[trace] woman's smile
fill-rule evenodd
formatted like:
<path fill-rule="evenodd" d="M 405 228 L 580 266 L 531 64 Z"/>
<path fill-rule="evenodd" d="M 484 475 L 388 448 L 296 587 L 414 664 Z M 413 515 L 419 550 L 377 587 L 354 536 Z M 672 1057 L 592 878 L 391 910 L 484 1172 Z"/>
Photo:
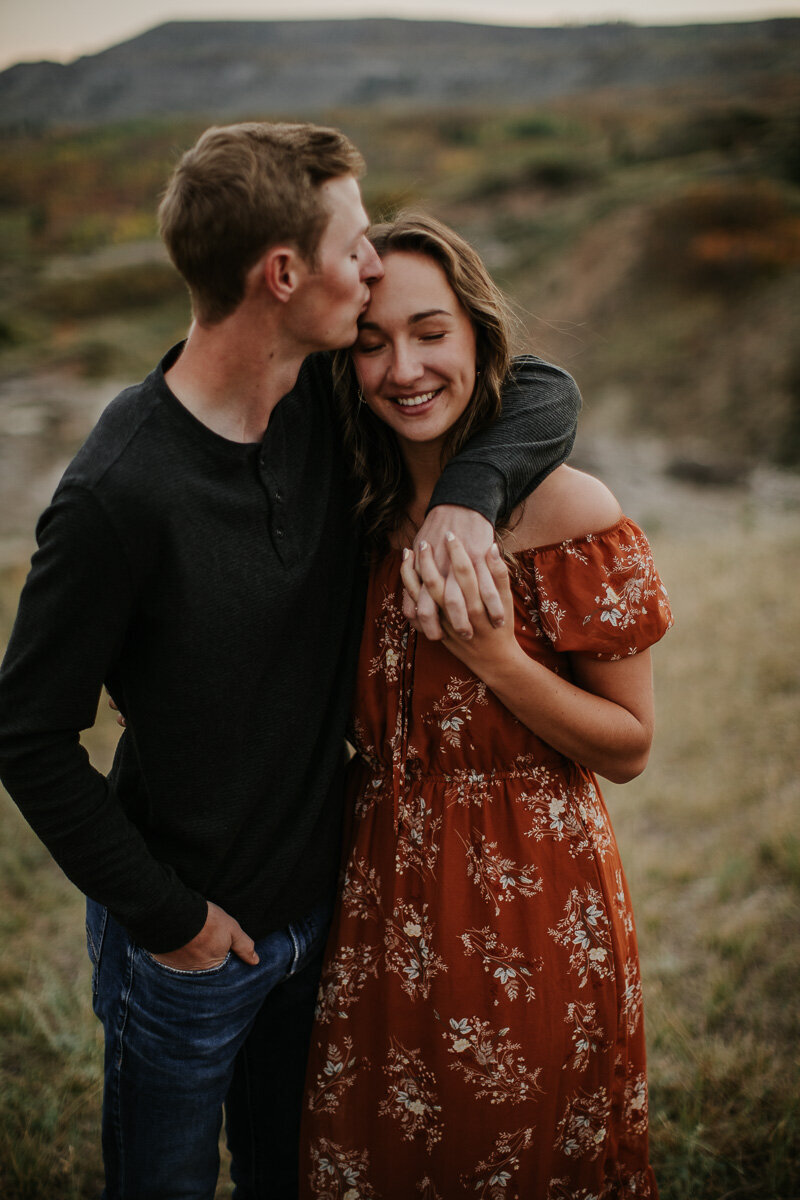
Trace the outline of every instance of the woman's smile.
<path fill-rule="evenodd" d="M 405 409 L 417 409 L 429 403 L 443 391 L 443 387 L 429 391 L 420 393 L 410 396 L 397 396 L 391 397 L 394 403 Z"/>

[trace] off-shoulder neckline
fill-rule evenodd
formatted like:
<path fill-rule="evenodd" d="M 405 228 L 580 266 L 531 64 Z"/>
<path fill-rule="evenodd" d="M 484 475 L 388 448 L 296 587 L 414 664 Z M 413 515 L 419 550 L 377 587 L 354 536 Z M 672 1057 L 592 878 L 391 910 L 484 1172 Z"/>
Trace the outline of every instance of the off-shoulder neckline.
<path fill-rule="evenodd" d="M 611 525 L 598 531 L 589 531 L 585 534 L 579 536 L 537 546 L 522 548 L 512 551 L 513 557 L 532 557 L 546 552 L 557 551 L 565 547 L 597 540 L 612 534 L 623 525 L 635 525 L 631 518 L 623 514 Z M 402 548 L 391 548 L 389 555 L 402 555 Z"/>
<path fill-rule="evenodd" d="M 635 524 L 630 518 L 623 514 L 613 524 L 602 529 L 585 533 L 576 537 L 562 539 L 558 541 L 512 551 L 513 556 L 528 555 L 536 555 L 546 552 L 559 550 L 566 546 L 590 542 L 606 537 L 612 534 L 622 526 Z"/>

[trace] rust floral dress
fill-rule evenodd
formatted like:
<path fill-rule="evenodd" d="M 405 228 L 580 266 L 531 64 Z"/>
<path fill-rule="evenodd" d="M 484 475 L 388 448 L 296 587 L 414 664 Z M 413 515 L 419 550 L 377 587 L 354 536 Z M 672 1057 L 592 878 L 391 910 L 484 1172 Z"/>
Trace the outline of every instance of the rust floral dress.
<path fill-rule="evenodd" d="M 352 734 L 358 752 L 351 765 L 349 831 L 341 894 L 323 973 L 307 1081 L 301 1159 L 301 1196 L 340 1200 L 602 1200 L 658 1196 L 647 1149 L 647 1095 L 641 985 L 631 905 L 612 828 L 593 774 L 534 736 L 455 656 L 411 631 L 401 612 L 400 553 L 391 553 L 372 570 Z M 607 531 L 520 553 L 513 583 L 517 638 L 532 657 L 568 677 L 570 651 L 614 661 L 657 642 L 672 623 L 668 602 L 644 534 L 625 517 Z"/>

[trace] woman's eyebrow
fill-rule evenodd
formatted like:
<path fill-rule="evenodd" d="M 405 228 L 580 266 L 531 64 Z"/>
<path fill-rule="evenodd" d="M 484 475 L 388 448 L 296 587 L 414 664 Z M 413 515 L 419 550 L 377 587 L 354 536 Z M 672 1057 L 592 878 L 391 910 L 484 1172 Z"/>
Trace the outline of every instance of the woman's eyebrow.
<path fill-rule="evenodd" d="M 412 315 L 409 319 L 409 324 L 414 324 L 432 316 L 442 315 L 451 316 L 451 313 L 444 309 L 431 309 Z"/>
<path fill-rule="evenodd" d="M 453 315 L 447 310 L 443 309 L 431 309 L 411 315 L 408 319 L 408 324 L 413 325 L 433 316 L 442 315 L 450 317 Z M 358 330 L 370 330 L 379 331 L 381 327 L 378 323 L 365 320 L 358 322 Z"/>

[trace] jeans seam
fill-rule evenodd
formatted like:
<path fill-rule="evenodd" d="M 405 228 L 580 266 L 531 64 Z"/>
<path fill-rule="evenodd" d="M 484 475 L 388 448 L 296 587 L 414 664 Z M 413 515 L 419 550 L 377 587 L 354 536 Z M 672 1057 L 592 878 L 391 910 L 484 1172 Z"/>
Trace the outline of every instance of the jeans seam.
<path fill-rule="evenodd" d="M 121 1094 L 122 1088 L 121 1081 L 124 1046 L 124 1035 L 128 1014 L 130 998 L 134 981 L 134 945 L 130 941 L 127 948 L 127 982 L 125 987 L 118 1030 L 116 1036 L 116 1042 L 114 1066 L 115 1076 L 114 1111 L 114 1122 L 118 1156 L 118 1175 L 121 1194 L 125 1193 L 125 1181 L 126 1165 L 124 1161 L 124 1140 L 122 1134 Z"/>
<path fill-rule="evenodd" d="M 295 929 L 293 924 L 288 924 L 287 931 L 291 940 L 293 948 L 293 957 L 287 972 L 287 977 L 291 976 L 297 971 L 301 955 L 301 946 L 295 933 Z"/>
<path fill-rule="evenodd" d="M 86 926 L 87 937 L 91 950 L 90 956 L 92 965 L 92 994 L 93 1000 L 99 995 L 99 978 L 104 940 L 108 918 L 108 908 L 103 908 L 99 931 L 96 943 L 87 914 Z"/>

